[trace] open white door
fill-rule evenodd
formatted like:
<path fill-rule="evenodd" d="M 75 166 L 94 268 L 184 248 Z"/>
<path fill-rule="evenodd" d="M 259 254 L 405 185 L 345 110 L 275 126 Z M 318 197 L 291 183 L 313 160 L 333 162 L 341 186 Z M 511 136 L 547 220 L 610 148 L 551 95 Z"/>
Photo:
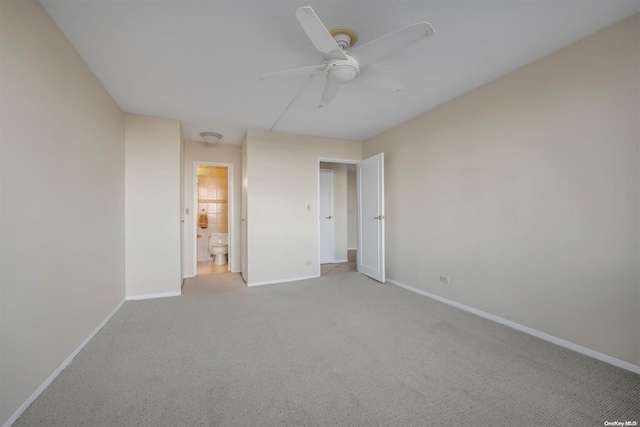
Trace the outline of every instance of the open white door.
<path fill-rule="evenodd" d="M 381 153 L 357 163 L 358 207 L 358 237 L 357 270 L 362 273 L 380 282 L 385 283 L 385 241 L 384 236 L 385 232 L 384 221 L 384 153 Z"/>

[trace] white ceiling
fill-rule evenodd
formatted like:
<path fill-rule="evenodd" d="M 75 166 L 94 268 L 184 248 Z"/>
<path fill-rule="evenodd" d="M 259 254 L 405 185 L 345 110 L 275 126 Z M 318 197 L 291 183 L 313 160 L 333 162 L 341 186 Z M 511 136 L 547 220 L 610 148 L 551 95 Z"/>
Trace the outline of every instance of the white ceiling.
<path fill-rule="evenodd" d="M 328 28 L 349 27 L 357 32 L 360 44 L 412 23 L 426 21 L 433 25 L 436 34 L 412 45 L 389 58 L 375 63 L 379 69 L 403 81 L 406 89 L 400 93 L 383 92 L 357 80 L 344 87 L 329 106 L 318 110 L 324 76 L 317 76 L 273 129 L 285 132 L 363 140 L 614 23 L 640 10 L 640 0 L 436 0 L 406 1 L 342 0 L 304 1 L 282 0 L 256 1 L 126 0 L 40 0 L 44 6 L 90 67 L 125 112 L 179 119 L 186 139 L 198 139 L 200 131 L 215 131 L 224 134 L 222 142 L 239 144 L 247 128 L 271 129 L 305 82 L 307 77 L 260 81 L 259 75 L 288 68 L 319 64 L 322 60 L 297 22 L 295 8 L 310 4 Z"/>

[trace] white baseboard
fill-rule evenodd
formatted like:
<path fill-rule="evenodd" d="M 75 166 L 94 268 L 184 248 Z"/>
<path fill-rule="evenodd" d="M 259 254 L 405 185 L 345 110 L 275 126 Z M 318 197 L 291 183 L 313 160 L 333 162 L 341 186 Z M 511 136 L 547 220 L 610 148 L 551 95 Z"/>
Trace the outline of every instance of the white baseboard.
<path fill-rule="evenodd" d="M 344 263 L 348 262 L 348 259 L 337 259 L 339 260 L 334 260 L 333 263 Z"/>
<path fill-rule="evenodd" d="M 347 248 L 347 250 L 357 250 L 357 247 L 352 247 L 354 248 Z"/>
<path fill-rule="evenodd" d="M 136 295 L 131 296 L 127 296 L 126 299 L 127 301 L 132 300 L 141 300 L 152 299 L 170 297 L 179 296 L 181 295 L 181 291 L 176 291 L 174 292 L 158 293 L 154 294 Z"/>
<path fill-rule="evenodd" d="M 497 316 L 474 308 L 413 287 L 386 277 L 386 281 L 392 284 L 435 300 L 471 313 L 528 334 L 541 339 L 612 365 L 618 367 L 640 374 L 640 367 L 631 363 L 610 356 L 557 337 Z"/>
<path fill-rule="evenodd" d="M 241 273 L 241 270 L 232 270 L 229 272 L 234 273 Z"/>
<path fill-rule="evenodd" d="M 117 305 L 107 316 L 85 339 L 54 371 L 11 416 L 1 427 L 8 427 L 17 421 L 17 420 L 34 401 L 51 383 L 71 362 L 75 357 L 88 343 L 104 326 L 121 307 L 125 301 L 125 298 L 117 304 Z"/>
<path fill-rule="evenodd" d="M 295 281 L 303 280 L 320 277 L 320 275 L 311 275 L 313 276 L 308 276 L 289 279 L 281 280 L 265 281 L 261 282 L 247 283 L 247 287 L 259 286 L 273 284 L 290 282 Z"/>

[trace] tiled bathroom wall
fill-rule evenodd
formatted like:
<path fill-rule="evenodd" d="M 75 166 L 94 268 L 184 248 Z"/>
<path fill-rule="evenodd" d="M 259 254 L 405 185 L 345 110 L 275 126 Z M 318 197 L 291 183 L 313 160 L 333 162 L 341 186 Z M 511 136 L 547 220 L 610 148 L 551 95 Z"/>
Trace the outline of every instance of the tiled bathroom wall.
<path fill-rule="evenodd" d="M 198 212 L 197 219 L 203 213 L 207 213 L 208 224 L 206 228 L 201 228 L 198 221 L 198 242 L 197 246 L 198 252 L 197 257 L 198 261 L 207 261 L 211 259 L 208 247 L 209 237 L 211 233 L 228 233 L 228 168 L 223 166 L 198 166 L 197 170 L 198 188 L 197 186 L 198 202 Z"/>

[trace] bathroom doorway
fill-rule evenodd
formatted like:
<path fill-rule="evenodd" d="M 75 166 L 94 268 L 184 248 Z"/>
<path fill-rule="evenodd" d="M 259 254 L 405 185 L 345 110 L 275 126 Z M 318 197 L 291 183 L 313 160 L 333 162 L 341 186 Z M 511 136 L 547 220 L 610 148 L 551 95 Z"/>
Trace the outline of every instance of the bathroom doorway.
<path fill-rule="evenodd" d="M 194 200 L 193 211 L 195 215 L 194 228 L 195 239 L 194 252 L 194 270 L 197 276 L 207 274 L 231 272 L 232 258 L 230 247 L 233 233 L 232 221 L 233 215 L 233 164 L 194 162 Z"/>

